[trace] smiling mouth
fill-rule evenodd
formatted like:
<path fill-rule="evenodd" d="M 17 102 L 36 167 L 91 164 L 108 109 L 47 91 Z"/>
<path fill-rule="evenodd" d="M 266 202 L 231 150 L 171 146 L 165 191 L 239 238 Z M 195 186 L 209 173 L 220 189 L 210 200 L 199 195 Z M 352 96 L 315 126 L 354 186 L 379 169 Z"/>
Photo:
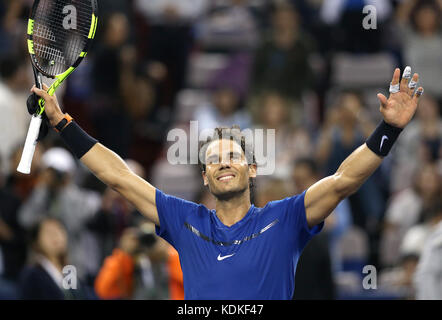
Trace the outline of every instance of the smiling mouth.
<path fill-rule="evenodd" d="M 222 176 L 217 178 L 218 181 L 229 181 L 233 179 L 234 178 L 236 177 L 232 174 L 225 174 L 227 175 L 222 175 Z"/>

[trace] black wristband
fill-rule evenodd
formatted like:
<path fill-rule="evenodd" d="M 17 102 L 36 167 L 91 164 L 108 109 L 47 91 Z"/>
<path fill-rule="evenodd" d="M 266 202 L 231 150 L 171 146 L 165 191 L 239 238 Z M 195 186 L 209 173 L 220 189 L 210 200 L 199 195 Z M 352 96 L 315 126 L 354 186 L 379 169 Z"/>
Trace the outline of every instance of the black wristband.
<path fill-rule="evenodd" d="M 396 140 L 403 129 L 395 127 L 390 125 L 383 120 L 378 126 L 371 136 L 370 136 L 366 142 L 367 147 L 372 151 L 378 155 L 382 157 L 387 156 Z"/>
<path fill-rule="evenodd" d="M 76 122 L 73 121 L 65 127 L 61 132 L 60 135 L 62 139 L 75 155 L 79 159 L 91 149 L 98 141 L 93 138 L 86 133 Z"/>

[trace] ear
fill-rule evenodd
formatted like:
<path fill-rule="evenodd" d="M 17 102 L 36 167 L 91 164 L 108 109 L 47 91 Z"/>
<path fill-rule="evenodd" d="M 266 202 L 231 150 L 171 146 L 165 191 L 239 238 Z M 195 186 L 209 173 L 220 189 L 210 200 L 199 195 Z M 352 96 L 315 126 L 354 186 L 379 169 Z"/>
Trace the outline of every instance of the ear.
<path fill-rule="evenodd" d="M 249 165 L 249 177 L 252 178 L 256 178 L 257 174 L 257 165 L 255 164 L 251 164 L 253 165 Z"/>
<path fill-rule="evenodd" d="M 202 176 L 204 184 L 204 186 L 208 186 L 208 179 L 206 174 L 205 171 L 202 171 Z"/>

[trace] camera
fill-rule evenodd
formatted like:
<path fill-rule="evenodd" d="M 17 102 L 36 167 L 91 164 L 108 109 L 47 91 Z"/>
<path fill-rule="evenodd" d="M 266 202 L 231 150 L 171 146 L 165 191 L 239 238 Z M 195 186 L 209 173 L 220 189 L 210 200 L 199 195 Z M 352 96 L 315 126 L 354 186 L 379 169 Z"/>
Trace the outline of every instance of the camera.
<path fill-rule="evenodd" d="M 149 223 L 145 223 L 147 224 L 143 224 L 138 228 L 137 235 L 138 241 L 139 239 L 140 246 L 148 249 L 154 246 L 157 241 L 157 238 L 155 232 L 155 226 Z"/>

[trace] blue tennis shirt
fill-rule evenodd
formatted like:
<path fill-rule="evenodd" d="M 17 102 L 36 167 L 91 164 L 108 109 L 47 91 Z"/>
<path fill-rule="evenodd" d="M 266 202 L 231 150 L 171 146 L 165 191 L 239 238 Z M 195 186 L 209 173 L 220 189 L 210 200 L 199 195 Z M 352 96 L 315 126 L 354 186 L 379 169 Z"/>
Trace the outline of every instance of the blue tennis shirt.
<path fill-rule="evenodd" d="M 217 217 L 215 210 L 210 210 L 203 206 L 171 196 L 156 190 L 156 203 L 160 224 L 156 229 L 157 234 L 173 245 L 179 254 L 183 275 L 185 298 L 193 300 L 201 299 L 246 300 L 291 299 L 294 291 L 296 266 L 301 252 L 312 237 L 321 231 L 324 222 L 310 229 L 307 223 L 304 202 L 305 193 L 281 200 L 269 202 L 263 209 L 252 205 L 243 219 L 230 227 L 225 226 Z"/>

